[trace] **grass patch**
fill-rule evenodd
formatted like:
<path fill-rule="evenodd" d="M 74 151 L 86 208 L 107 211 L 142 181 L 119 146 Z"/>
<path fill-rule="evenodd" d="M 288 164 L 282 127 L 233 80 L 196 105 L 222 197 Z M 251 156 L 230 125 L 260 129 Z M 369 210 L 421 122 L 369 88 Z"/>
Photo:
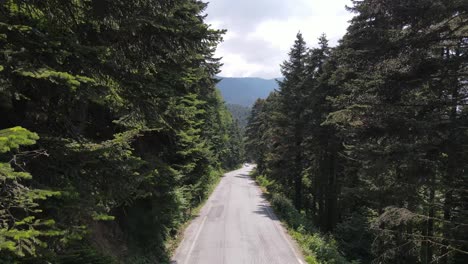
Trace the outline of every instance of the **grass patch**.
<path fill-rule="evenodd" d="M 255 178 L 255 179 L 258 184 L 265 193 L 269 193 L 268 191 L 269 187 L 273 185 L 274 183 L 274 182 L 269 180 L 265 176 L 261 175 L 260 175 Z"/>
<path fill-rule="evenodd" d="M 165 242 L 165 246 L 168 253 L 172 257 L 176 250 L 179 245 L 183 239 L 184 232 L 194 218 L 197 217 L 200 211 L 206 203 L 208 199 L 211 195 L 222 179 L 225 172 L 219 171 L 214 173 L 216 175 L 212 175 L 210 183 L 206 191 L 206 195 L 204 197 L 197 206 L 191 209 L 189 218 L 178 228 L 176 235 L 172 236 Z"/>
<path fill-rule="evenodd" d="M 275 182 L 270 180 L 265 175 L 257 175 L 255 171 L 253 171 L 251 176 L 254 178 L 268 199 L 274 211 L 283 224 L 287 227 L 288 232 L 293 239 L 297 242 L 303 253 L 308 264 L 356 264 L 359 262 L 345 260 L 347 259 L 339 251 L 336 240 L 331 236 L 324 235 L 316 231 L 311 221 L 303 214 L 296 209 L 290 199 L 276 191 Z"/>

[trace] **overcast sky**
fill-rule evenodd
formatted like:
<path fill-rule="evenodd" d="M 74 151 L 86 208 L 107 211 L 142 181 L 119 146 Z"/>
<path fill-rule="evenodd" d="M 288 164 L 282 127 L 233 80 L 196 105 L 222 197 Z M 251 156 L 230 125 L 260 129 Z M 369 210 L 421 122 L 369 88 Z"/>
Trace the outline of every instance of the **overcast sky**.
<path fill-rule="evenodd" d="M 218 48 L 216 56 L 223 57 L 224 64 L 220 76 L 229 77 L 251 77 L 272 78 L 281 77 L 279 65 L 287 58 L 287 54 L 295 39 L 297 32 L 301 31 L 309 46 L 315 46 L 318 38 L 322 33 L 326 33 L 333 47 L 345 33 L 349 22 L 353 15 L 344 9 L 346 5 L 351 5 L 351 0 L 207 0 L 210 2 L 207 12 L 208 16 L 207 23 L 218 29 L 227 29 L 228 33 L 224 37 L 224 41 Z"/>

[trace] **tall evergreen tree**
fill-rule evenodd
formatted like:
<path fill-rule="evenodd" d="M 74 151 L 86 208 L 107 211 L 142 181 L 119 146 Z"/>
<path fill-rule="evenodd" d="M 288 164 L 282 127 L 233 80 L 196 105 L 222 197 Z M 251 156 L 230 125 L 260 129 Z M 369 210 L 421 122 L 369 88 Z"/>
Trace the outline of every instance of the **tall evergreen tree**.
<path fill-rule="evenodd" d="M 38 138 L 37 134 L 31 132 L 21 127 L 12 128 L 0 130 L 0 157 L 2 161 L 0 164 L 0 181 L 1 185 L 0 214 L 0 250 L 7 253 L 5 254 L 8 260 L 12 259 L 16 256 L 23 257 L 27 255 L 35 256 L 38 247 L 44 246 L 43 238 L 47 237 L 61 235 L 60 231 L 54 229 L 54 222 L 52 219 L 46 220 L 40 218 L 40 210 L 38 201 L 47 199 L 49 197 L 58 195 L 61 193 L 47 190 L 28 188 L 26 181 L 30 180 L 33 177 L 28 172 L 22 171 L 20 156 L 33 155 L 40 155 L 40 152 L 28 152 L 17 153 L 13 158 L 4 155 L 17 150 L 22 146 L 33 145 Z M 13 255 L 8 256 L 9 253 Z"/>
<path fill-rule="evenodd" d="M 269 163 L 272 169 L 272 176 L 290 189 L 284 190 L 294 198 L 294 203 L 297 208 L 302 208 L 302 152 L 300 147 L 303 139 L 304 127 L 304 97 L 305 93 L 303 83 L 305 70 L 307 49 L 306 44 L 301 33 L 298 33 L 294 44 L 289 53 L 289 59 L 281 65 L 281 69 L 284 79 L 279 82 L 278 111 L 274 117 L 275 121 L 274 132 L 277 137 L 272 153 L 269 158 Z"/>
<path fill-rule="evenodd" d="M 440 251 L 438 255 L 447 258 L 446 247 L 438 245 L 434 230 L 436 191 L 444 192 L 445 187 L 437 186 L 444 178 L 454 173 L 444 173 L 440 166 L 444 163 L 441 159 L 450 143 L 440 136 L 459 130 L 454 127 L 442 125 L 447 123 L 444 117 L 453 109 L 461 105 L 459 99 L 456 107 L 453 100 L 459 96 L 453 93 L 454 83 L 448 84 L 444 79 L 455 80 L 446 74 L 450 64 L 459 70 L 464 67 L 458 58 L 451 62 L 435 51 L 448 44 L 447 39 L 457 39 L 459 27 L 452 24 L 458 20 L 462 6 L 456 2 L 443 3 L 444 8 L 439 10 L 443 4 L 432 1 L 412 1 L 397 3 L 385 1 L 365 1 L 355 4 L 354 11 L 358 12 L 340 48 L 343 67 L 337 76 L 344 77 L 344 92 L 335 102 L 344 103 L 345 108 L 332 114 L 330 118 L 345 126 L 347 153 L 360 163 L 359 176 L 364 184 L 371 184 L 364 189 L 370 195 L 373 191 L 371 208 L 375 209 L 381 216 L 374 227 L 378 237 L 374 245 L 376 255 L 388 261 L 405 262 L 415 262 L 420 258 L 423 263 L 433 262 L 436 247 Z M 421 256 L 410 250 L 420 243 L 422 247 Z M 422 221 L 426 222 L 421 227 L 421 233 L 414 227 Z M 421 212 L 418 207 L 423 204 L 426 209 Z M 455 48 L 452 54 L 460 54 Z"/>
<path fill-rule="evenodd" d="M 333 230 L 338 220 L 338 213 L 339 179 L 341 175 L 338 153 L 341 147 L 341 141 L 337 138 L 335 129 L 331 126 L 323 125 L 327 116 L 332 110 L 331 104 L 326 98 L 336 95 L 336 88 L 327 83 L 328 79 L 327 72 L 332 66 L 327 65 L 331 54 L 331 50 L 328 45 L 328 40 L 324 34 L 319 39 L 318 48 L 312 49 L 307 56 L 306 76 L 304 83 L 306 94 L 304 106 L 305 110 L 306 129 L 307 133 L 301 146 L 307 154 L 303 158 L 306 165 L 304 170 L 310 179 L 310 184 L 309 189 L 311 193 L 311 198 L 309 202 L 309 209 L 315 221 L 319 225 L 320 229 L 326 232 Z"/>
<path fill-rule="evenodd" d="M 56 227 L 64 232 L 62 236 L 45 238 L 45 247 L 36 253 L 43 258 L 21 258 L 23 262 L 84 263 L 137 262 L 168 262 L 168 253 L 164 245 L 170 236 L 175 234 L 181 223 L 189 219 L 189 213 L 207 194 L 208 189 L 223 168 L 233 167 L 240 163 L 239 154 L 231 154 L 241 143 L 233 139 L 235 126 L 215 88 L 220 62 L 212 55 L 224 31 L 213 30 L 204 22 L 206 3 L 192 0 L 162 1 L 151 0 L 139 1 L 32 1 L 10 0 L 0 3 L 0 116 L 0 129 L 19 125 L 39 134 L 38 148 L 47 150 L 49 157 L 41 156 L 29 161 L 26 168 L 34 177 L 31 181 L 32 188 L 59 190 L 63 195 L 44 201 L 41 209 L 43 215 L 56 221 Z M 0 262 L 4 262 L 3 250 L 0 254 Z"/>
<path fill-rule="evenodd" d="M 365 262 L 394 263 L 462 263 L 467 261 L 467 238 L 465 234 L 467 223 L 466 198 L 466 164 L 461 160 L 466 159 L 467 122 L 466 109 L 467 82 L 465 73 L 467 68 L 467 6 L 465 1 L 434 1 L 424 0 L 410 1 L 367 0 L 354 2 L 350 10 L 355 14 L 347 33 L 336 48 L 330 50 L 324 37 L 320 39 L 319 47 L 310 51 L 304 60 L 303 67 L 293 68 L 293 60 L 282 67 L 286 78 L 277 97 L 279 104 L 263 103 L 261 109 L 277 109 L 270 119 L 260 119 L 269 130 L 257 130 L 254 139 L 263 139 L 262 151 L 254 154 L 262 173 L 276 181 L 271 191 L 284 193 L 295 200 L 296 208 L 303 208 L 307 215 L 322 232 L 333 232 L 347 257 Z M 296 197 L 298 188 L 291 188 L 301 179 L 302 194 Z M 252 119 L 259 117 L 253 110 Z M 292 50 L 299 50 L 297 43 Z M 293 70 L 301 68 L 300 73 Z"/>

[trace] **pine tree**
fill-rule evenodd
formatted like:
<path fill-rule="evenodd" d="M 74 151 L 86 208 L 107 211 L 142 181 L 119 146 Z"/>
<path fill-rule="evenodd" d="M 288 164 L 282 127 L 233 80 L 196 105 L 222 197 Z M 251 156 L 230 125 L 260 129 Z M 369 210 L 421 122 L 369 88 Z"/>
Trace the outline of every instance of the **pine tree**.
<path fill-rule="evenodd" d="M 61 193 L 48 190 L 29 188 L 26 181 L 32 180 L 32 176 L 28 172 L 17 170 L 22 168 L 21 160 L 21 156 L 41 155 L 39 152 L 35 153 L 20 152 L 16 154 L 11 159 L 11 152 L 16 151 L 22 146 L 34 145 L 38 138 L 37 134 L 31 132 L 21 127 L 12 128 L 0 130 L 0 181 L 1 185 L 0 214 L 0 258 L 12 258 L 9 254 L 16 256 L 22 257 L 26 255 L 36 256 L 36 248 L 44 246 L 43 238 L 47 237 L 60 235 L 62 233 L 54 228 L 54 221 L 43 219 L 39 216 L 41 212 L 39 201 L 47 199 L 49 197 L 58 195 Z"/>
<path fill-rule="evenodd" d="M 254 108 L 247 132 L 249 147 L 256 146 L 259 150 L 254 157 L 266 178 L 277 180 L 272 186 L 270 192 L 281 192 L 297 200 L 297 188 L 291 188 L 301 179 L 302 189 L 301 202 L 308 218 L 322 231 L 335 235 L 341 248 L 350 259 L 358 259 L 365 263 L 466 263 L 466 194 L 466 165 L 463 161 L 466 157 L 466 97 L 467 91 L 466 68 L 467 64 L 466 17 L 467 5 L 462 1 L 406 1 L 354 1 L 350 10 L 355 14 L 347 33 L 336 48 L 329 49 L 324 36 L 320 40 L 319 48 L 310 50 L 299 73 L 292 71 L 294 63 L 285 63 L 285 81 L 276 100 L 264 101 L 258 109 Z M 258 113 L 270 113 L 264 118 Z M 258 129 L 262 125 L 268 129 Z"/>
<path fill-rule="evenodd" d="M 452 85 L 447 85 L 448 75 L 440 74 L 450 72 L 448 64 L 460 69 L 462 64 L 450 62 L 434 51 L 448 45 L 447 39 L 457 38 L 459 27 L 451 27 L 451 21 L 456 21 L 462 6 L 455 1 L 447 3 L 428 1 L 408 1 L 393 3 L 386 1 L 364 1 L 355 3 L 354 11 L 358 13 L 353 22 L 339 49 L 341 68 L 335 75 L 344 88 L 341 95 L 335 97 L 337 106 L 344 108 L 330 115 L 330 119 L 343 128 L 348 157 L 359 162 L 358 174 L 369 200 L 374 202 L 368 206 L 381 215 L 373 226 L 378 238 L 374 244 L 374 252 L 380 259 L 394 263 L 415 262 L 420 258 L 423 263 L 432 263 L 435 254 L 447 259 L 447 247 L 436 241 L 435 221 L 435 193 L 444 189 L 438 182 L 443 182 L 444 175 L 455 175 L 451 172 L 445 174 L 440 166 L 443 162 L 444 149 L 451 145 L 439 136 L 457 131 L 453 127 L 442 125 L 451 105 L 447 96 L 457 98 Z M 417 247 L 421 242 L 421 256 L 411 249 Z M 424 205 L 424 211 L 420 211 L 420 205 Z M 455 49 L 453 54 L 460 54 Z"/>
<path fill-rule="evenodd" d="M 311 201 L 309 201 L 310 212 L 315 221 L 319 225 L 320 229 L 326 232 L 333 230 L 338 222 L 338 210 L 339 184 L 341 172 L 338 165 L 340 161 L 338 155 L 341 147 L 341 143 L 334 128 L 330 126 L 323 125 L 327 116 L 332 110 L 331 105 L 327 98 L 336 95 L 336 87 L 331 86 L 327 83 L 329 78 L 328 73 L 332 67 L 328 65 L 331 53 L 326 36 L 322 35 L 319 39 L 319 47 L 311 50 L 308 55 L 306 70 L 307 76 L 304 82 L 305 89 L 307 92 L 304 104 L 307 135 L 301 147 L 305 150 L 305 155 L 304 159 L 306 164 L 304 171 L 310 178 Z"/>
<path fill-rule="evenodd" d="M 251 161 L 255 161 L 257 164 L 257 170 L 261 173 L 263 173 L 265 169 L 265 151 L 264 147 L 265 143 L 262 139 L 261 136 L 265 134 L 265 131 L 260 129 L 264 123 L 262 112 L 263 114 L 263 107 L 265 103 L 265 99 L 258 99 L 254 104 L 252 108 L 251 114 L 248 119 L 246 130 L 246 157 Z"/>
<path fill-rule="evenodd" d="M 234 124 L 215 88 L 220 62 L 213 55 L 224 31 L 210 29 L 204 21 L 205 2 L 184 0 L 170 1 L 19 1 L 11 0 L 0 3 L 0 50 L 3 55 L 0 59 L 0 129 L 20 125 L 39 134 L 38 145 L 49 153 L 49 158 L 39 157 L 29 161 L 27 168 L 34 176 L 31 185 L 61 190 L 62 196 L 44 201 L 43 214 L 55 219 L 58 227 L 65 231 L 61 239 L 47 238 L 43 259 L 33 258 L 33 262 L 101 263 L 110 260 L 91 242 L 105 230 L 111 230 L 108 241 L 114 252 L 122 251 L 122 247 L 130 249 L 121 256 L 110 256 L 124 262 L 133 257 L 148 262 L 168 261 L 168 253 L 163 245 L 171 235 L 175 234 L 180 224 L 190 218 L 191 208 L 197 205 L 207 194 L 207 189 L 218 177 L 222 168 L 239 164 L 240 143 L 235 139 Z"/>
<path fill-rule="evenodd" d="M 301 33 L 297 33 L 297 38 L 289 54 L 289 60 L 284 62 L 281 66 L 281 71 L 284 77 L 279 83 L 279 102 L 278 111 L 275 117 L 275 132 L 277 137 L 272 154 L 269 161 L 272 168 L 272 177 L 283 183 L 283 186 L 289 186 L 293 188 L 285 190 L 293 199 L 297 209 L 302 208 L 302 152 L 300 149 L 304 135 L 304 97 L 305 93 L 303 83 L 305 71 L 307 47 L 305 42 Z"/>

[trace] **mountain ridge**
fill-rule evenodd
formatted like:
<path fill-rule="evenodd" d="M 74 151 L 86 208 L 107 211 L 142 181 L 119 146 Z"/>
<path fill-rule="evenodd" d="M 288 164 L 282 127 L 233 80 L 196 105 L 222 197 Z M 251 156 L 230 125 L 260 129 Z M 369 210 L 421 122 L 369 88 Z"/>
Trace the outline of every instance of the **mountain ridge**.
<path fill-rule="evenodd" d="M 279 87 L 277 80 L 281 80 L 283 78 L 268 79 L 257 77 L 228 77 L 216 76 L 221 81 L 216 85 L 221 92 L 224 99 L 227 104 L 235 104 L 248 107 L 251 107 L 257 99 L 261 98 L 263 99 L 267 97 L 273 91 Z"/>

